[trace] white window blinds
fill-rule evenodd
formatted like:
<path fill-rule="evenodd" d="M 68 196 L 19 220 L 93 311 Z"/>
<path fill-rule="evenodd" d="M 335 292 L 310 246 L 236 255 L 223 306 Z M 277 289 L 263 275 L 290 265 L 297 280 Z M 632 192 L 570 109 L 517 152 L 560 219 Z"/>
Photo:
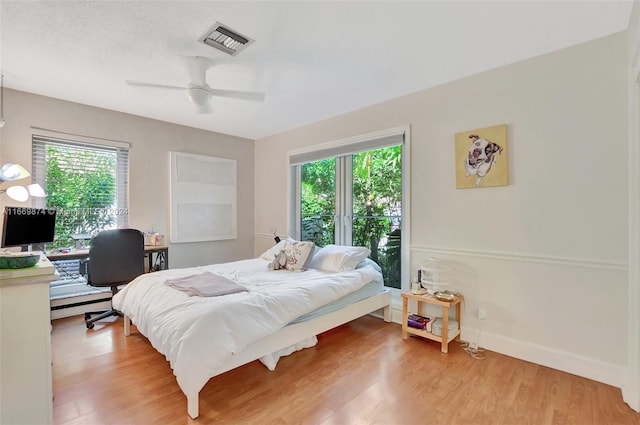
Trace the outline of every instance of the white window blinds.
<path fill-rule="evenodd" d="M 129 162 L 129 148 L 125 144 L 105 145 L 37 135 L 32 136 L 32 168 L 34 180 L 44 188 L 47 196 L 40 207 L 57 208 L 56 241 L 69 243 L 73 234 L 90 234 L 109 229 L 128 226 Z"/>
<path fill-rule="evenodd" d="M 372 150 L 392 146 L 404 144 L 404 133 L 399 133 L 380 137 L 331 146 L 316 148 L 306 152 L 292 153 L 289 157 L 289 165 L 296 165 L 331 158 L 352 154 L 364 151 Z"/>

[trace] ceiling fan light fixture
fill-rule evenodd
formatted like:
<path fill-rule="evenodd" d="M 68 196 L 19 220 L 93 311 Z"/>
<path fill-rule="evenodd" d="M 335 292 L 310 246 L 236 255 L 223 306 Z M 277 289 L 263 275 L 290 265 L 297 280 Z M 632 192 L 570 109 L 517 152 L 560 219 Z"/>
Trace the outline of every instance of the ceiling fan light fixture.
<path fill-rule="evenodd" d="M 208 104 L 200 105 L 196 105 L 196 112 L 200 114 L 209 114 L 213 112 L 213 109 L 211 103 L 206 103 Z"/>
<path fill-rule="evenodd" d="M 224 52 L 232 56 L 234 56 L 254 42 L 254 40 L 231 29 L 227 26 L 217 22 L 198 40 L 201 42 Z"/>
<path fill-rule="evenodd" d="M 191 102 L 198 106 L 206 105 L 212 100 L 212 95 L 207 89 L 202 87 L 193 86 L 187 88 L 187 96 Z"/>

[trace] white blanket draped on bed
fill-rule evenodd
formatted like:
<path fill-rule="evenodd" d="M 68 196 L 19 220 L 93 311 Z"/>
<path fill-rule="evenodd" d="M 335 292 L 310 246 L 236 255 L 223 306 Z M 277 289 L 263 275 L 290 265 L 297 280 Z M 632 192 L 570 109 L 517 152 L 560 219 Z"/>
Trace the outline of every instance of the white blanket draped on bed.
<path fill-rule="evenodd" d="M 175 269 L 146 274 L 137 278 L 113 297 L 113 307 L 129 316 L 140 332 L 147 337 L 153 346 L 169 360 L 180 387 L 185 394 L 197 394 L 211 376 L 215 376 L 220 365 L 232 355 L 239 352 L 249 344 L 273 333 L 298 317 L 354 291 L 374 280 L 381 279 L 381 275 L 369 265 L 349 272 L 331 273 L 310 269 L 304 272 L 274 271 L 268 269 L 268 261 L 257 258 L 230 263 L 183 269 Z M 215 297 L 192 296 L 163 284 L 168 279 L 174 279 L 203 272 L 210 272 L 221 275 L 246 287 L 250 291 Z"/>

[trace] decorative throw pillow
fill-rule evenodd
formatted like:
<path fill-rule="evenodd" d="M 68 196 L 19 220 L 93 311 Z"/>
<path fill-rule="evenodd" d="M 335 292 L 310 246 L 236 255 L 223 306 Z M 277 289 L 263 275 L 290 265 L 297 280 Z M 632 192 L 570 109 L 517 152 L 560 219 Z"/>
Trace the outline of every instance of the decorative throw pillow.
<path fill-rule="evenodd" d="M 292 271 L 302 271 L 306 270 L 312 258 L 315 247 L 314 242 L 307 242 L 291 241 L 284 247 L 284 252 L 287 258 L 286 269 Z"/>
<path fill-rule="evenodd" d="M 283 239 L 275 245 L 264 252 L 258 257 L 269 261 L 273 260 L 275 256 L 281 252 L 288 244 L 294 240 L 290 238 L 285 238 L 287 239 Z"/>
<path fill-rule="evenodd" d="M 354 270 L 358 264 L 368 257 L 370 251 L 367 247 L 362 247 L 335 245 L 328 245 L 318 250 L 314 255 L 311 263 L 309 267 L 312 268 L 330 272 L 338 272 Z"/>

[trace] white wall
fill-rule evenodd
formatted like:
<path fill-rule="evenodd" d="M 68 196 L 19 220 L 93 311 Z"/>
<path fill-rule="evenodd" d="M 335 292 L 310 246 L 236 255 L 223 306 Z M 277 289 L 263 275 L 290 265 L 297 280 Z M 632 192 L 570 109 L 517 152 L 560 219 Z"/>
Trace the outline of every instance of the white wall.
<path fill-rule="evenodd" d="M 628 320 L 628 357 L 629 365 L 625 383 L 622 388 L 624 400 L 635 410 L 640 412 L 640 195 L 640 60 L 640 1 L 636 0 L 631 15 L 628 33 L 629 37 L 629 77 L 628 89 L 630 93 L 629 98 L 629 237 L 629 279 L 628 302 L 629 313 Z"/>
<path fill-rule="evenodd" d="M 455 260 L 468 271 L 467 278 L 456 285 L 467 296 L 463 312 L 463 336 L 485 347 L 620 386 L 627 363 L 627 112 L 626 33 L 622 33 L 466 78 L 256 141 L 255 198 L 256 254 L 269 245 L 268 232 L 273 225 L 286 234 L 287 151 L 303 147 L 403 125 L 411 125 L 411 269 L 414 273 L 426 258 L 434 255 Z M 504 123 L 508 124 L 510 183 L 507 187 L 455 190 L 454 133 Z M 480 321 L 474 317 L 479 306 L 487 310 L 487 320 Z"/>
<path fill-rule="evenodd" d="M 253 238 L 254 142 L 250 140 L 167 123 L 159 121 L 8 89 L 5 89 L 4 110 L 6 124 L 0 131 L 0 164 L 7 162 L 17 162 L 31 169 L 31 138 L 34 131 L 32 126 L 73 134 L 123 141 L 131 143 L 130 160 L 130 226 L 142 230 L 150 230 L 152 226 L 158 232 L 169 236 L 169 151 L 174 151 L 206 155 L 237 160 L 238 189 L 238 236 L 236 240 L 194 243 L 170 244 L 170 268 L 223 262 L 251 257 L 253 253 Z M 0 202 L 7 203 L 8 198 L 3 196 Z"/>

